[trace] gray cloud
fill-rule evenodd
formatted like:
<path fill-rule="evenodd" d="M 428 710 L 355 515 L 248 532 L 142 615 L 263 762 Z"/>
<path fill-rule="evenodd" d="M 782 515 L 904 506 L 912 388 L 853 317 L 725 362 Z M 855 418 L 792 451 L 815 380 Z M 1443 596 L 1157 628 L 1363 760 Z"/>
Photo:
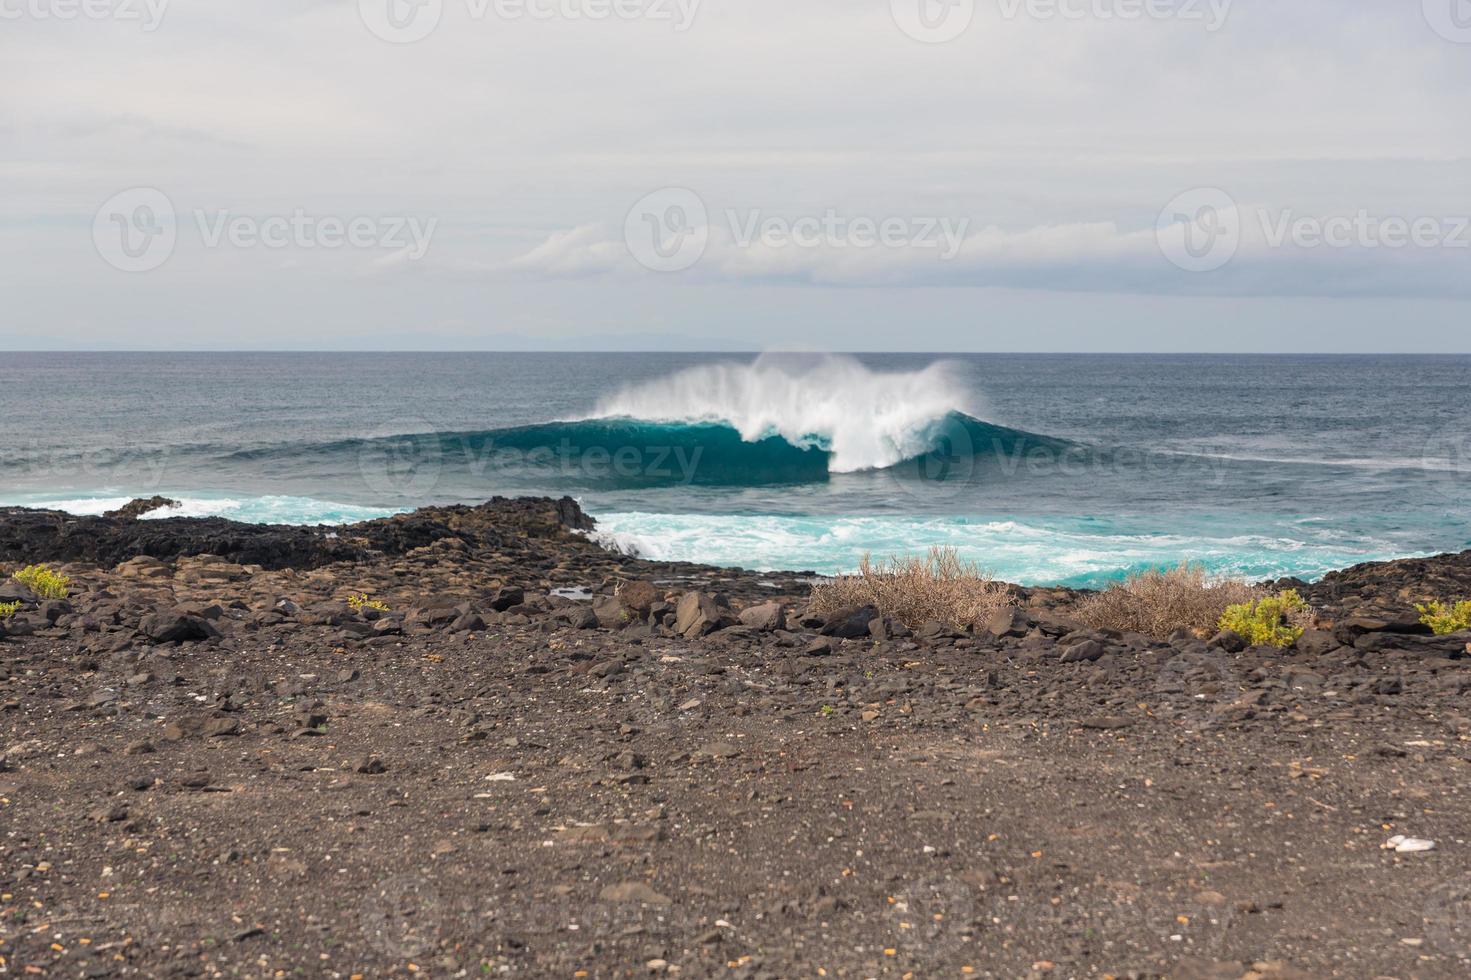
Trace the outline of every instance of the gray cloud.
<path fill-rule="evenodd" d="M 1293 247 L 1262 243 L 1259 223 L 1247 222 L 1233 260 L 1214 272 L 1187 273 L 1163 259 L 1154 230 L 1161 208 L 1189 187 L 1224 187 L 1243 208 L 1322 219 L 1351 214 L 1447 219 L 1471 214 L 1471 131 L 1460 121 L 1471 72 L 1471 47 L 1440 34 L 1419 3 L 1235 0 L 1217 32 L 1186 20 L 1007 16 L 1011 4 L 978 0 L 974 22 L 954 41 L 920 44 L 897 27 L 888 0 L 703 0 L 686 31 L 658 19 L 481 17 L 471 0 L 445 0 L 438 28 L 415 44 L 390 44 L 368 30 L 356 1 L 261 0 L 247 6 L 172 2 L 152 32 L 126 20 L 7 19 L 0 37 L 0 87 L 27 96 L 0 102 L 0 252 L 8 296 L 0 336 L 10 347 L 239 346 L 483 346 L 527 343 L 744 347 L 793 338 L 842 346 L 966 349 L 1015 342 L 1005 324 L 1044 323 L 1025 339 L 1066 349 L 1159 349 L 1166 334 L 1144 318 L 1169 305 L 1171 349 L 1216 347 L 1227 310 L 1249 317 L 1267 344 L 1287 327 L 1325 349 L 1466 349 L 1467 250 Z M 266 218 L 294 213 L 438 221 L 431 247 L 413 264 L 381 250 L 213 247 L 191 230 L 198 210 Z M 722 224 L 725 209 L 794 221 L 820 215 L 965 221 L 964 247 L 947 262 L 922 249 L 740 247 Z M 710 208 L 714 230 L 702 259 L 684 272 L 654 275 L 632 261 L 621 231 L 633 203 L 664 187 L 695 188 Z M 123 273 L 102 259 L 91 235 L 100 204 L 134 186 L 160 189 L 181 216 L 177 244 L 151 272 Z M 1122 9 L 1081 0 L 1068 9 Z"/>

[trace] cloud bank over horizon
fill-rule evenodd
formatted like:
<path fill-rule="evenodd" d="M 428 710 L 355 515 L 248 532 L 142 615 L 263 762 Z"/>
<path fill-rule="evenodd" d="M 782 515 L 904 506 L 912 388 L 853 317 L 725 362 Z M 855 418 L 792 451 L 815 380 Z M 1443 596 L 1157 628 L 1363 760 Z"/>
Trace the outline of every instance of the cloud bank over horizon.
<path fill-rule="evenodd" d="M 1471 73 L 1471 37 L 1449 0 L 1387 5 L 1251 0 L 817 0 L 797 7 L 768 0 L 263 0 L 247 9 L 172 0 L 100 0 L 83 15 L 63 0 L 19 0 L 0 7 L 0 85 L 27 96 L 0 103 L 1 166 L 8 192 L 0 202 L 0 248 L 8 301 L 0 336 L 11 348 L 756 348 L 794 343 L 839 349 L 984 350 L 1471 350 L 1464 324 L 1471 309 L 1471 131 L 1459 120 Z"/>

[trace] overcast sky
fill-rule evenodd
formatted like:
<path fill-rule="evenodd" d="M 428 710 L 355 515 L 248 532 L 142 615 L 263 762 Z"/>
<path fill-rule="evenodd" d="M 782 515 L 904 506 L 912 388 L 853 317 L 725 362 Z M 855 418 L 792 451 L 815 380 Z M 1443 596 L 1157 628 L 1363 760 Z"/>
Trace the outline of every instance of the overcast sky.
<path fill-rule="evenodd" d="M 10 349 L 629 349 L 1471 351 L 1471 125 L 1471 0 L 274 0 L 0 0 L 0 340 Z"/>

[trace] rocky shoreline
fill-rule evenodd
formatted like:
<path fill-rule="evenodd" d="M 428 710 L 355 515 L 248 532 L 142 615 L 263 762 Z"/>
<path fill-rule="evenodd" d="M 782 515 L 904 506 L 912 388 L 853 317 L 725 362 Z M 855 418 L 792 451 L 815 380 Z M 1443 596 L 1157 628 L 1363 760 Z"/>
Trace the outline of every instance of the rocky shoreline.
<path fill-rule="evenodd" d="M 90 518 L 21 509 L 0 509 L 0 567 L 45 561 L 73 579 L 67 599 L 42 600 L 7 579 L 0 598 L 22 606 L 0 629 L 0 955 L 8 972 L 69 976 L 359 975 L 1016 976 L 1465 976 L 1471 968 L 1471 870 L 1464 770 L 1471 757 L 1471 636 L 1432 637 L 1413 603 L 1471 596 L 1471 553 L 1359 566 L 1298 587 L 1318 618 L 1294 650 L 1090 630 L 1070 617 L 1078 592 L 1016 588 L 1015 605 L 970 631 L 934 622 L 911 630 L 858 608 L 819 618 L 806 608 L 812 577 L 648 561 L 606 551 L 583 534 L 594 526 L 572 500 L 496 500 L 329 529 L 262 527 L 211 519 Z M 1384 846 L 1395 835 L 1436 842 L 1422 853 Z"/>

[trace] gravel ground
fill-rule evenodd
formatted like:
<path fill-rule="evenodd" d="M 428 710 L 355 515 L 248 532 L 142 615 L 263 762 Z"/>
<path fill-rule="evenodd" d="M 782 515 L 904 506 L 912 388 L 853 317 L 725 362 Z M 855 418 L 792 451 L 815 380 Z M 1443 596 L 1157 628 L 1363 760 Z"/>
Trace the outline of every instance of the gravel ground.
<path fill-rule="evenodd" d="M 1384 639 L 1358 610 L 1356 646 L 1324 641 L 1316 651 L 1224 650 L 1196 640 L 1101 636 L 1099 659 L 1067 663 L 1048 594 L 1029 595 L 1012 631 L 838 640 L 801 625 L 798 581 L 686 568 L 686 577 L 724 585 L 734 607 L 776 593 L 795 610 L 786 630 L 728 626 L 677 634 L 673 608 L 611 624 L 587 621 L 588 602 L 554 600 L 544 589 L 588 571 L 581 543 L 564 547 L 579 556 L 526 576 L 524 602 L 448 625 L 435 614 L 466 555 L 432 548 L 402 559 L 438 569 L 433 595 L 397 624 L 310 614 L 312 597 L 373 576 L 362 565 L 302 575 L 171 560 L 119 569 L 74 567 L 80 592 L 52 622 L 38 606 L 0 646 L 0 971 L 48 976 L 1017 977 L 1466 977 L 1471 972 L 1471 812 L 1466 802 L 1471 664 L 1456 647 Z M 161 589 L 219 635 L 180 642 L 152 640 Z M 89 631 L 80 620 L 115 606 L 129 614 Z M 509 587 L 505 575 L 479 584 L 487 608 Z M 1399 835 L 1435 843 L 1428 851 L 1385 846 Z"/>

